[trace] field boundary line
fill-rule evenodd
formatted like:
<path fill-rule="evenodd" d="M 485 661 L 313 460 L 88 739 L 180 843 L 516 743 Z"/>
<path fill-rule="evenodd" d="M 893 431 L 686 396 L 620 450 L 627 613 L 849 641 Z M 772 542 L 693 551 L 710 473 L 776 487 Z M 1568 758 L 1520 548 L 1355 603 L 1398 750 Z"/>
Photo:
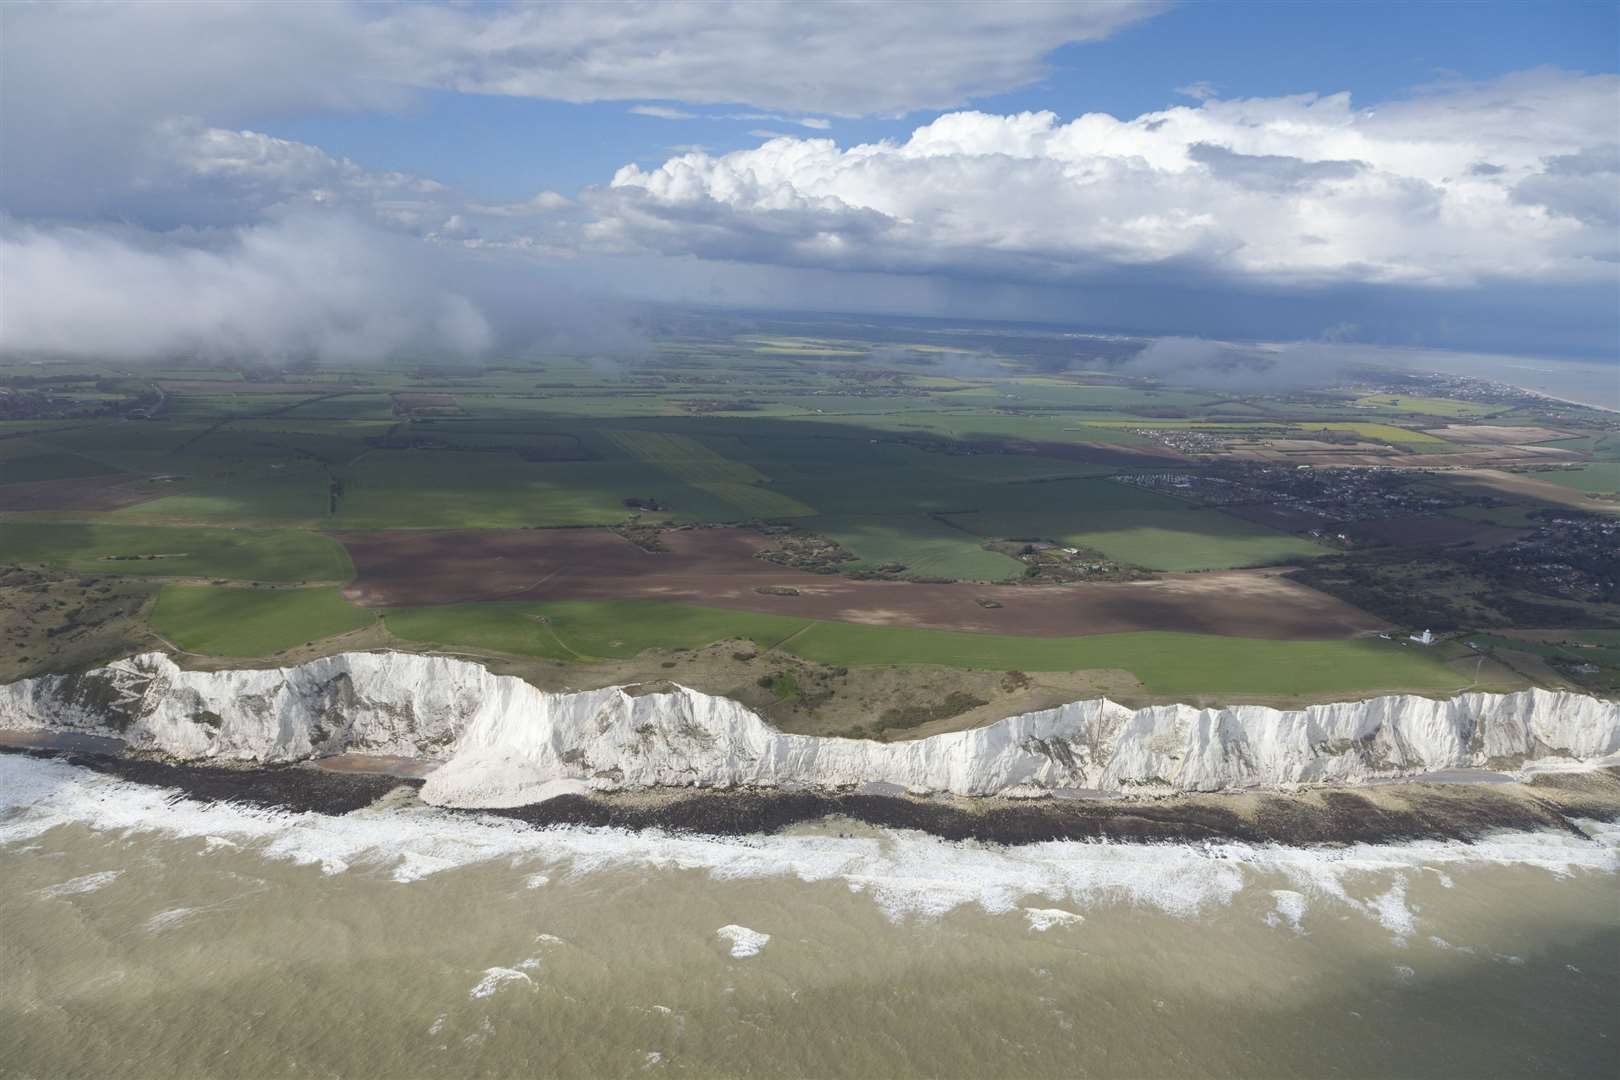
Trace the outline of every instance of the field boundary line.
<path fill-rule="evenodd" d="M 812 620 L 802 626 L 764 650 L 764 654 L 770 654 L 785 646 L 792 641 L 800 637 L 819 624 L 817 620 Z"/>
<path fill-rule="evenodd" d="M 556 631 L 551 622 L 547 619 L 541 623 L 552 637 L 559 647 L 582 662 L 595 662 L 605 659 L 578 652 L 566 643 Z"/>
<path fill-rule="evenodd" d="M 509 594 L 505 594 L 495 599 L 505 599 L 521 595 L 537 588 L 554 577 L 563 570 L 564 566 L 558 566 L 550 572 L 526 586 Z"/>

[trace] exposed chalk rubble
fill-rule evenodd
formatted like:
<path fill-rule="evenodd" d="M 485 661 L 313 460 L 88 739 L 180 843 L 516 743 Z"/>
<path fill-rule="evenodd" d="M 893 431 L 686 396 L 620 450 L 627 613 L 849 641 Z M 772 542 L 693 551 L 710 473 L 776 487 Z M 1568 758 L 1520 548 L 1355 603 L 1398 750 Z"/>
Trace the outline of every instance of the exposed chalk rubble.
<path fill-rule="evenodd" d="M 444 657 L 383 652 L 342 654 L 289 668 L 200 672 L 183 670 L 161 653 L 144 654 L 78 675 L 40 677 L 0 687 L 0 729 L 50 729 L 119 736 L 133 748 L 185 761 L 289 762 L 344 752 L 406 756 L 440 762 L 421 792 L 426 802 L 453 807 L 515 807 L 560 794 L 625 787 L 844 786 L 875 782 L 959 795 L 1034 794 L 1062 787 L 1112 792 L 1201 791 L 1362 782 L 1456 768 L 1522 769 L 1527 763 L 1592 763 L 1620 757 L 1620 704 L 1569 692 L 1470 693 L 1443 700 L 1404 695 L 1286 710 L 1248 705 L 1213 708 L 1171 705 L 1134 710 L 1101 698 L 1015 716 L 982 728 L 893 743 L 784 734 L 735 701 L 683 688 L 635 695 L 617 687 L 573 693 L 548 693 L 470 662 Z"/>

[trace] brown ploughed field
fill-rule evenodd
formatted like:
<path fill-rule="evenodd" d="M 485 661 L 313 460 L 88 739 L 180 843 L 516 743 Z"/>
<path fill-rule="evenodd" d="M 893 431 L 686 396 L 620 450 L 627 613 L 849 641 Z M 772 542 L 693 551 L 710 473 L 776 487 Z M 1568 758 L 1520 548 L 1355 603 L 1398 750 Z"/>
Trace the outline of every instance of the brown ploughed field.
<path fill-rule="evenodd" d="M 348 549 L 358 574 L 344 595 L 367 607 L 411 606 L 502 599 L 657 599 L 845 622 L 994 633 L 1063 636 L 1151 630 L 1168 630 L 1275 639 L 1337 639 L 1385 627 L 1379 619 L 1329 596 L 1282 578 L 1285 568 L 1162 576 L 1153 581 L 1042 586 L 947 584 L 855 580 L 788 569 L 753 557 L 766 541 L 759 533 L 737 529 L 695 529 L 664 532 L 665 552 L 647 553 L 611 531 L 594 529 L 343 532 L 334 534 Z M 797 589 L 798 595 L 761 594 L 759 586 Z"/>

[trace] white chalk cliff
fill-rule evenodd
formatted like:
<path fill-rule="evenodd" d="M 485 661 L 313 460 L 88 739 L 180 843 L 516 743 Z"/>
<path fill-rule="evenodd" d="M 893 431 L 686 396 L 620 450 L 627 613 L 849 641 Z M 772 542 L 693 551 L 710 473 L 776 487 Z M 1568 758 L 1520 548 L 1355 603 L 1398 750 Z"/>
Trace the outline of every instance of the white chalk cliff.
<path fill-rule="evenodd" d="M 666 693 L 615 688 L 552 694 L 463 660 L 401 653 L 350 653 L 283 669 L 200 672 L 182 670 L 163 654 L 150 652 L 79 675 L 41 677 L 0 687 L 0 729 L 50 729 L 119 736 L 133 748 L 185 761 L 289 762 L 344 752 L 408 756 L 440 762 L 421 792 L 426 802 L 455 807 L 517 807 L 568 790 L 658 786 L 840 787 L 874 781 L 960 795 L 1029 794 L 1058 787 L 1116 792 L 1207 791 L 1332 782 L 1353 783 L 1451 768 L 1518 769 L 1528 762 L 1620 760 L 1620 704 L 1569 692 L 1469 693 L 1446 700 L 1397 695 L 1286 711 L 1250 705 L 1207 710 L 1178 704 L 1134 710 L 1100 698 L 1016 716 L 982 728 L 895 743 L 783 734 L 737 702 L 680 687 Z"/>

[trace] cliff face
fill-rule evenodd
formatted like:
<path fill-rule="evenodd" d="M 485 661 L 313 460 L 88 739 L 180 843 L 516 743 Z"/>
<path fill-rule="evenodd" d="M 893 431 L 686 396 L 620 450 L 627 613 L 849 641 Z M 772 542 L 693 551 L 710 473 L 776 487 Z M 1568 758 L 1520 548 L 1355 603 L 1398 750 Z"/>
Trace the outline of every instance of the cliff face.
<path fill-rule="evenodd" d="M 1132 710 L 1101 698 L 1022 715 L 979 729 L 890 744 L 782 734 L 737 702 L 681 688 L 669 693 L 627 693 L 622 687 L 554 695 L 469 662 L 410 654 L 358 653 L 325 658 L 289 669 L 188 673 L 154 652 L 76 676 L 49 676 L 0 687 L 0 728 L 44 728 L 121 736 L 133 747 L 181 759 L 286 762 L 342 752 L 400 755 L 441 761 L 421 792 L 427 802 L 456 807 L 506 807 L 589 786 L 839 786 L 880 780 L 914 789 L 977 795 L 1066 787 L 1121 791 L 1220 790 L 1330 781 L 1355 782 L 1462 766 L 1513 769 L 1535 758 L 1591 761 L 1620 753 L 1620 704 L 1569 693 L 1532 690 L 1508 695 L 1466 694 L 1444 701 L 1401 695 L 1287 711 L 1249 705 L 1207 710 L 1178 705 Z"/>

